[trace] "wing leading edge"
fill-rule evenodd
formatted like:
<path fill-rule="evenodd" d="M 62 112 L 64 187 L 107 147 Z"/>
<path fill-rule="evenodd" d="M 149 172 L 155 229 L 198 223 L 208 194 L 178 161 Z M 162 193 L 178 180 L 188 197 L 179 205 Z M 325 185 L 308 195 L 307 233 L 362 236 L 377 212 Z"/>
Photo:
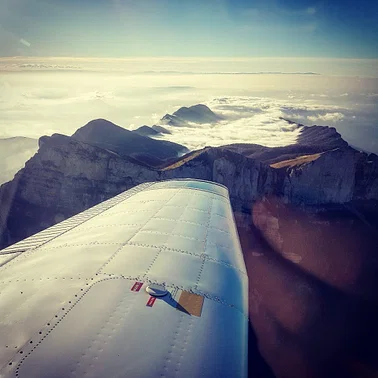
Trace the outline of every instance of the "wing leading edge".
<path fill-rule="evenodd" d="M 247 339 L 248 335 L 247 300 L 248 280 L 226 187 L 198 180 L 176 180 L 146 184 L 135 188 L 59 224 L 0 252 L 0 256 L 16 254 L 15 258 L 0 266 L 1 291 L 0 296 L 0 377 L 156 377 L 207 377 L 222 376 L 242 377 L 247 375 Z M 151 296 L 145 289 L 154 284 L 162 285 L 167 294 L 160 297 Z"/>

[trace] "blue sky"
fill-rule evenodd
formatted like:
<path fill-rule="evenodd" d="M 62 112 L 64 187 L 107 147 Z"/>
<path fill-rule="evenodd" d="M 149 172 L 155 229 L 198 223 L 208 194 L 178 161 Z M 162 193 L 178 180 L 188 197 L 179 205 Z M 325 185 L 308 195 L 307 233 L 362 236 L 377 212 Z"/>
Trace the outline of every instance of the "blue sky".
<path fill-rule="evenodd" d="M 347 58 L 378 58 L 378 2 L 370 0 L 334 0 L 330 1 L 288 0 L 145 0 L 0 0 L 0 56 L 26 55 L 31 56 L 81 56 L 92 57 L 174 56 L 265 57 L 324 57 Z"/>

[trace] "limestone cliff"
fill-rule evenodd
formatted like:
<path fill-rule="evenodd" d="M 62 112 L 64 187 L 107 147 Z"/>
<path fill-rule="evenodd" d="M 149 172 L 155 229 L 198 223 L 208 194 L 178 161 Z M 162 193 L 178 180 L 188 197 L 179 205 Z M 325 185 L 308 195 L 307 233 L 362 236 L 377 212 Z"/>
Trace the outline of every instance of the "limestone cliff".
<path fill-rule="evenodd" d="M 51 137 L 41 137 L 39 152 L 25 164 L 25 168 L 19 171 L 13 180 L 0 187 L 0 208 L 1 246 L 6 245 L 23 238 L 66 218 L 71 216 L 139 183 L 157 179 L 157 172 L 137 164 L 126 158 L 121 158 L 116 154 L 75 140 L 66 136 L 56 134 Z"/>
<path fill-rule="evenodd" d="M 280 147 L 281 160 L 273 147 L 274 163 L 245 154 L 230 146 L 214 148 L 208 147 L 202 150 L 193 152 L 160 169 L 152 168 L 133 159 L 77 140 L 71 137 L 56 134 L 51 137 L 41 137 L 39 152 L 28 161 L 26 165 L 11 182 L 4 184 L 0 189 L 0 231 L 1 235 L 0 248 L 34 233 L 132 187 L 143 182 L 179 178 L 198 178 L 222 183 L 228 187 L 233 207 L 238 211 L 248 212 L 256 199 L 266 195 L 282 196 L 286 202 L 317 205 L 332 203 L 342 203 L 358 200 L 378 200 L 378 159 L 376 155 L 362 153 L 344 145 L 338 146 L 331 144 L 319 152 L 302 155 L 287 159 L 292 153 L 293 146 L 288 146 L 287 151 Z M 244 150 L 258 148 L 244 146 Z M 265 154 L 270 153 L 264 146 Z M 308 146 L 310 152 L 315 151 Z"/>

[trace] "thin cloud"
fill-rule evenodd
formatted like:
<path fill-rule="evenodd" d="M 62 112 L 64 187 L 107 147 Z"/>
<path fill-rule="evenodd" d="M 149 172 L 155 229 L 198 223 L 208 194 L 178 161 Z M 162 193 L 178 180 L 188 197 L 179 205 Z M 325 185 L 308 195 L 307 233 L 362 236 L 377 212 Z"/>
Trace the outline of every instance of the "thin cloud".
<path fill-rule="evenodd" d="M 305 12 L 305 13 L 309 15 L 313 15 L 317 13 L 317 8 L 315 7 L 308 7 Z"/>
<path fill-rule="evenodd" d="M 31 45 L 31 43 L 26 40 L 22 38 L 21 38 L 19 42 L 25 46 L 28 47 L 32 46 Z"/>
<path fill-rule="evenodd" d="M 202 148 L 207 145 L 218 146 L 231 143 L 255 143 L 271 147 L 288 145 L 294 143 L 300 130 L 296 125 L 290 125 L 280 117 L 289 119 L 300 120 L 304 123 L 311 124 L 318 122 L 332 122 L 332 124 L 342 121 L 345 116 L 340 112 L 329 111 L 340 107 L 315 104 L 303 107 L 299 102 L 287 100 L 279 100 L 275 98 L 231 96 L 227 97 L 215 98 L 206 104 L 211 108 L 226 119 L 215 125 L 193 125 L 183 128 L 169 127 L 172 134 L 166 137 L 172 141 L 179 143 L 184 139 L 187 146 L 192 149 Z"/>
<path fill-rule="evenodd" d="M 137 66 L 147 70 L 154 66 L 166 70 L 180 70 L 189 60 L 130 60 L 90 61 L 91 67 L 101 66 L 101 74 L 90 70 L 61 72 L 57 70 L 47 75 L 39 70 L 17 73 L 5 73 L 6 79 L 0 81 L 0 136 L 30 136 L 36 138 L 58 132 L 69 136 L 93 118 L 104 118 L 128 129 L 159 123 L 159 119 L 167 113 L 172 113 L 180 107 L 204 103 L 216 112 L 224 116 L 226 120 L 214 125 L 193 125 L 187 128 L 170 128 L 172 134 L 161 137 L 186 145 L 193 150 L 208 145 L 221 145 L 229 143 L 254 143 L 272 146 L 289 144 L 295 141 L 297 131 L 280 117 L 308 125 L 319 124 L 334 126 L 351 143 L 367 150 L 375 150 L 376 131 L 373 127 L 378 121 L 376 89 L 377 79 L 344 78 L 308 75 L 215 75 L 175 75 L 159 74 L 153 75 L 129 74 Z M 276 60 L 204 61 L 192 59 L 190 63 L 193 69 L 202 72 L 213 66 L 215 70 L 223 72 L 231 68 L 251 70 L 251 65 L 257 64 L 265 66 L 275 63 L 278 69 L 284 69 L 286 61 Z M 85 68 L 88 64 L 85 60 L 59 59 L 36 59 L 27 61 L 17 58 L 5 60 L 5 65 L 34 64 L 70 66 L 77 64 Z M 128 66 L 123 72 L 117 68 Z"/>
<path fill-rule="evenodd" d="M 338 112 L 334 113 L 326 113 L 322 115 L 308 116 L 307 119 L 312 122 L 316 122 L 320 121 L 327 122 L 332 122 L 332 123 L 341 121 L 345 118 L 344 114 L 340 113 L 341 112 Z"/>

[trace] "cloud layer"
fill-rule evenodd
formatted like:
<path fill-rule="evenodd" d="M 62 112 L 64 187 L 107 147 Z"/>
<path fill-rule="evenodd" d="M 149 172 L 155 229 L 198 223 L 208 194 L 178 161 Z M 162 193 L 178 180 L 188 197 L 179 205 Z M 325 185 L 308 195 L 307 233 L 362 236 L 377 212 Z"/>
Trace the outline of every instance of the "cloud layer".
<path fill-rule="evenodd" d="M 293 130 L 280 116 L 308 125 L 316 124 L 334 126 L 348 142 L 363 149 L 378 153 L 378 79 L 346 78 L 319 75 L 244 75 L 214 74 L 210 75 L 196 74 L 143 74 L 117 69 L 111 64 L 98 61 L 97 65 L 103 69 L 83 71 L 42 69 L 17 72 L 5 71 L 0 78 L 0 137 L 21 136 L 37 137 L 56 132 L 69 135 L 92 119 L 105 118 L 128 129 L 134 129 L 144 124 L 153 125 L 166 113 L 172 113 L 180 107 L 204 103 L 227 119 L 216 125 L 205 125 L 186 128 L 171 128 L 172 135 L 165 137 L 194 149 L 209 145 L 218 145 L 241 142 L 261 144 L 271 146 L 284 145 L 295 141 L 297 131 Z M 145 71 L 156 68 L 153 63 L 135 61 L 129 68 Z M 41 63 L 49 67 L 53 65 L 66 66 L 72 63 L 47 60 Z M 165 66 L 164 72 L 172 69 L 172 62 Z M 189 65 L 188 70 L 193 71 L 193 66 Z M 159 63 L 158 71 L 164 63 Z"/>

